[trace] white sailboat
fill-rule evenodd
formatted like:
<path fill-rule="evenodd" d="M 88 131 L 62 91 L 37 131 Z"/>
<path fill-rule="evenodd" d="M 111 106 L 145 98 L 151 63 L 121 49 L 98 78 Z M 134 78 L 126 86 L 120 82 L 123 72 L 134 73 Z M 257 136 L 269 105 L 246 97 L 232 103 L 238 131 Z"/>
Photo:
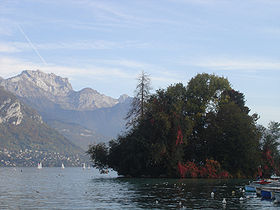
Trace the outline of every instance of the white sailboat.
<path fill-rule="evenodd" d="M 37 167 L 38 169 L 42 169 L 42 164 L 43 163 L 39 162 Z"/>
<path fill-rule="evenodd" d="M 86 169 L 86 164 L 84 162 L 82 165 L 83 170 L 84 169 Z"/>
<path fill-rule="evenodd" d="M 62 162 L 61 168 L 64 169 L 65 167 L 63 163 Z"/>

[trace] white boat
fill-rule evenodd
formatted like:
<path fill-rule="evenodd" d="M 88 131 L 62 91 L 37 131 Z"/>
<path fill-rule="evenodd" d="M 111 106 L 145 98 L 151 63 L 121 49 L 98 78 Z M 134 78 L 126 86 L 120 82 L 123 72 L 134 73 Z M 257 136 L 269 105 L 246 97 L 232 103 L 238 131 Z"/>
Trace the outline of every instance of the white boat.
<path fill-rule="evenodd" d="M 61 168 L 64 169 L 65 167 L 63 163 L 62 162 Z"/>
<path fill-rule="evenodd" d="M 82 165 L 83 170 L 84 169 L 86 169 L 86 164 L 84 162 Z"/>
<path fill-rule="evenodd" d="M 39 162 L 37 167 L 38 169 L 42 169 L 42 164 L 43 163 Z"/>

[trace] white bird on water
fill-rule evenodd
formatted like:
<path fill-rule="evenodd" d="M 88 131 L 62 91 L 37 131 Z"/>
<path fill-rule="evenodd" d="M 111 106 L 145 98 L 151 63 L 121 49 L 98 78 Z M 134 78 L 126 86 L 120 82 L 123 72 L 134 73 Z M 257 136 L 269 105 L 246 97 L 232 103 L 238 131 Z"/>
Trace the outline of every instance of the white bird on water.
<path fill-rule="evenodd" d="M 224 206 L 226 203 L 226 199 L 224 197 L 222 203 Z"/>
<path fill-rule="evenodd" d="M 214 192 L 211 192 L 211 196 L 213 199 L 214 196 Z"/>
<path fill-rule="evenodd" d="M 158 204 L 158 200 L 156 200 L 155 203 Z"/>

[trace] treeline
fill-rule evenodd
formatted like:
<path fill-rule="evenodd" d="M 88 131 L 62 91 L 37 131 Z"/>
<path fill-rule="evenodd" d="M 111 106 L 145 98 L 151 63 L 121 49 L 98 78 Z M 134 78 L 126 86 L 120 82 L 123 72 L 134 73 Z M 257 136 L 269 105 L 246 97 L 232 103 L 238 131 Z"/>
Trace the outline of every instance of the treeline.
<path fill-rule="evenodd" d="M 102 171 L 110 167 L 122 175 L 136 177 L 198 177 L 219 178 L 238 177 L 269 176 L 273 173 L 279 173 L 279 156 L 277 140 L 280 136 L 280 124 L 272 121 L 268 129 L 257 125 L 258 114 L 249 115 L 250 110 L 245 104 L 244 94 L 233 89 L 226 78 L 204 73 L 193 77 L 186 86 L 180 83 L 171 85 L 166 89 L 157 90 L 155 94 L 149 95 L 149 77 L 142 72 L 136 91 L 136 96 L 127 117 L 130 128 L 126 133 L 111 141 L 108 148 L 105 144 L 92 145 L 88 151 L 93 161 L 94 165 Z"/>

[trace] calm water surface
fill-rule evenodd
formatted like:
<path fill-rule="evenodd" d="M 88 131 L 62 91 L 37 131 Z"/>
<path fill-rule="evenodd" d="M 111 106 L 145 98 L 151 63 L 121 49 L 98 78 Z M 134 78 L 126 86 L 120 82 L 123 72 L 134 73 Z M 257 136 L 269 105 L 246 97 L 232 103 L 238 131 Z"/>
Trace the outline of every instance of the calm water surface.
<path fill-rule="evenodd" d="M 253 194 L 246 194 L 241 192 L 239 188 L 244 186 L 249 180 L 219 180 L 187 179 L 182 180 L 176 179 L 136 179 L 118 178 L 116 173 L 110 173 L 106 175 L 100 175 L 95 169 L 67 168 L 63 169 L 59 168 L 44 168 L 40 170 L 36 168 L 0 168 L 0 209 L 169 209 L 182 208 L 189 209 L 280 209 L 280 205 L 257 197 Z M 248 197 L 240 203 L 239 197 Z M 227 204 L 223 206 L 222 201 L 226 197 Z M 213 199 L 210 195 L 212 191 L 216 192 Z M 235 190 L 235 194 L 231 193 Z"/>

